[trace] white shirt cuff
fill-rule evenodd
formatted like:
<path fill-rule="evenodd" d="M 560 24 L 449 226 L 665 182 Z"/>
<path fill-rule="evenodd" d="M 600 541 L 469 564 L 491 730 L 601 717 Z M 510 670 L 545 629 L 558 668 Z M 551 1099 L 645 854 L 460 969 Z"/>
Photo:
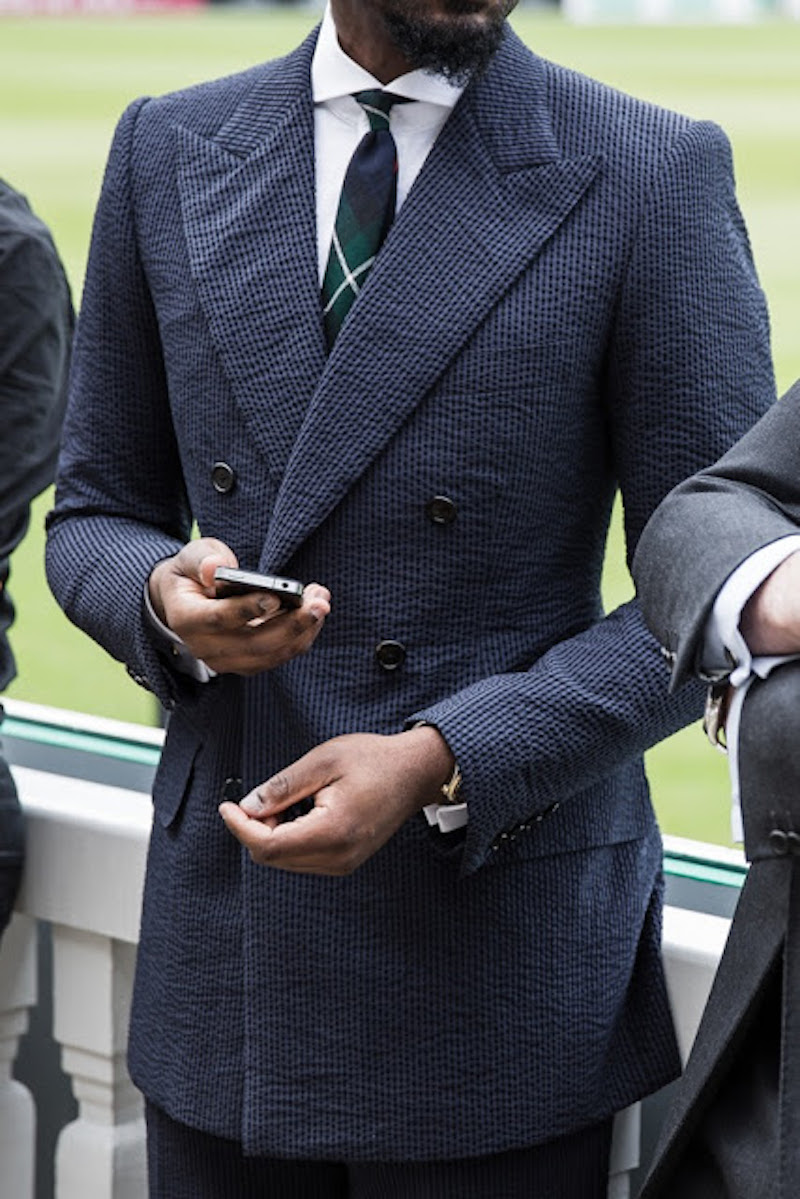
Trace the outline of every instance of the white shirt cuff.
<path fill-rule="evenodd" d="M 468 806 L 466 802 L 457 804 L 439 804 L 435 803 L 424 806 L 423 810 L 429 825 L 436 826 L 443 832 L 449 832 L 464 826 L 468 823 Z"/>
<path fill-rule="evenodd" d="M 792 534 L 762 547 L 743 561 L 731 575 L 718 594 L 706 627 L 701 660 L 704 672 L 711 674 L 730 663 L 732 657 L 735 666 L 729 680 L 732 686 L 738 686 L 751 674 L 752 662 L 750 651 L 739 628 L 742 612 L 747 602 L 765 579 L 789 556 L 800 549 L 800 535 Z"/>

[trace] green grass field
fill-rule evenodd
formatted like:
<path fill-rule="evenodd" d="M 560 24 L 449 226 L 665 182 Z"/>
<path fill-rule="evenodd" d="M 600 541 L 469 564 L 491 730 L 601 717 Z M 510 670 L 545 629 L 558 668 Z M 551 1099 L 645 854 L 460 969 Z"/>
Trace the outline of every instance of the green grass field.
<path fill-rule="evenodd" d="M 76 294 L 79 298 L 93 210 L 115 121 L 128 100 L 237 70 L 290 49 L 318 19 L 313 8 L 283 9 L 221 8 L 173 16 L 36 18 L 0 18 L 0 173 L 25 192 L 54 232 Z M 800 373 L 800 242 L 795 231 L 800 208 L 800 25 L 776 20 L 750 27 L 571 27 L 557 17 L 524 7 L 512 20 L 519 34 L 538 52 L 648 99 L 723 124 L 733 143 L 740 197 L 772 313 L 774 349 L 779 386 L 784 390 Z M 152 699 L 129 682 L 126 673 L 68 624 L 48 594 L 41 565 L 43 515 L 50 501 L 45 496 L 35 507 L 31 532 L 14 560 L 11 589 L 20 610 L 13 640 L 22 674 L 9 693 L 19 698 L 150 724 L 156 717 Z M 727 769 L 723 758 L 709 749 L 696 726 L 665 743 L 650 754 L 649 769 L 662 826 L 668 832 L 700 839 L 728 842 Z M 609 607 L 632 594 L 616 529 L 607 568 L 606 593 Z"/>

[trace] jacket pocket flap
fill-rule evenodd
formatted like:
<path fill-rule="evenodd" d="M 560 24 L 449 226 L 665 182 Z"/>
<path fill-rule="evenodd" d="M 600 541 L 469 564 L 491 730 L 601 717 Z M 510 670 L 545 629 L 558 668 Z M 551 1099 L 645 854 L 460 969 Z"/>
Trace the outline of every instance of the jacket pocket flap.
<path fill-rule="evenodd" d="M 162 826 L 167 828 L 175 821 L 190 787 L 196 758 L 203 741 L 197 730 L 176 712 L 171 717 L 161 758 L 154 778 L 152 794 L 155 814 Z"/>

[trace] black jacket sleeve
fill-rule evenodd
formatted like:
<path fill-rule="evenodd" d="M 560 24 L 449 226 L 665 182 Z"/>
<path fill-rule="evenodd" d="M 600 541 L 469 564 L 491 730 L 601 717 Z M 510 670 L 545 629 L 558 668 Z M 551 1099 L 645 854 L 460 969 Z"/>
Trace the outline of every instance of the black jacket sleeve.
<path fill-rule="evenodd" d="M 74 322 L 74 316 L 67 279 L 52 239 L 45 225 L 33 214 L 25 198 L 0 179 L 0 689 L 5 688 L 14 674 L 14 662 L 5 634 L 13 618 L 13 608 L 6 590 L 10 554 L 27 532 L 30 501 L 53 481 L 66 398 L 66 385 Z"/>

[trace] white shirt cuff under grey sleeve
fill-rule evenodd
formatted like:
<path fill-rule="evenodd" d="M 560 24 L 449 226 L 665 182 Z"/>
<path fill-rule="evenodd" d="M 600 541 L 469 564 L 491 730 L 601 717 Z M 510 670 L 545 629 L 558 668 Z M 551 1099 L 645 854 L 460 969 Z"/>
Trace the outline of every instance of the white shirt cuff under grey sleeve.
<path fill-rule="evenodd" d="M 733 841 L 743 841 L 738 762 L 738 735 L 742 707 L 750 684 L 755 677 L 766 678 L 774 667 L 792 659 L 788 656 L 753 656 L 740 630 L 741 614 L 747 602 L 765 579 L 791 554 L 800 550 L 800 535 L 793 534 L 766 545 L 747 558 L 732 574 L 718 594 L 706 627 L 701 662 L 703 671 L 710 674 L 734 663 L 728 680 L 734 691 L 727 713 L 726 736 L 731 783 L 731 825 Z"/>

